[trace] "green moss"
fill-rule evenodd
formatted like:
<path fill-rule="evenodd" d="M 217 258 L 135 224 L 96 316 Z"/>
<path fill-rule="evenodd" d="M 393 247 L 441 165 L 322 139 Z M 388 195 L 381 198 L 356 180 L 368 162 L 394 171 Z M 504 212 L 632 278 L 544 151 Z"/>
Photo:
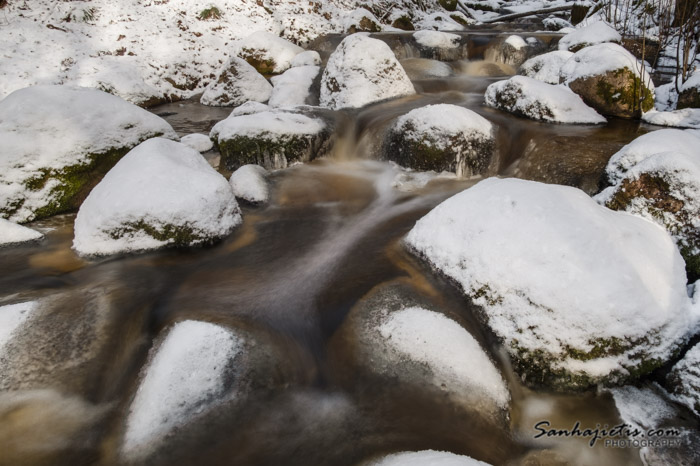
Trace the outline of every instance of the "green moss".
<path fill-rule="evenodd" d="M 274 71 L 276 63 L 273 59 L 265 58 L 263 52 L 248 48 L 243 48 L 239 54 L 239 57 L 245 60 L 259 72 L 264 76 L 268 77 L 276 73 Z"/>
<path fill-rule="evenodd" d="M 168 242 L 173 246 L 188 246 L 205 243 L 211 241 L 208 235 L 203 234 L 189 225 L 174 225 L 170 224 L 154 225 L 149 224 L 143 221 L 125 223 L 122 228 L 108 232 L 113 239 L 118 239 L 128 234 L 139 232 L 143 232 L 155 239 L 164 242 Z"/>
<path fill-rule="evenodd" d="M 459 24 L 463 26 L 469 26 L 469 22 L 467 21 L 463 15 L 455 14 L 451 14 L 450 17 L 452 19 Z"/>
<path fill-rule="evenodd" d="M 405 15 L 403 15 L 393 21 L 392 26 L 401 30 L 412 31 L 416 29 L 410 18 Z"/>
<path fill-rule="evenodd" d="M 652 109 L 654 105 L 654 97 L 652 92 L 647 88 L 642 86 L 642 80 L 626 67 L 611 73 L 616 79 L 620 79 L 629 84 L 620 86 L 616 86 L 604 79 L 599 79 L 596 84 L 596 94 L 606 106 L 609 112 L 616 108 L 622 108 L 626 110 L 627 116 L 641 116 L 640 110 L 646 112 Z M 640 96 L 644 97 L 640 103 Z"/>
<path fill-rule="evenodd" d="M 222 15 L 221 11 L 215 6 L 211 6 L 203 10 L 198 14 L 198 19 L 203 20 L 216 20 L 221 19 Z"/>
<path fill-rule="evenodd" d="M 438 2 L 445 10 L 450 11 L 455 11 L 457 6 L 457 0 L 438 0 Z"/>

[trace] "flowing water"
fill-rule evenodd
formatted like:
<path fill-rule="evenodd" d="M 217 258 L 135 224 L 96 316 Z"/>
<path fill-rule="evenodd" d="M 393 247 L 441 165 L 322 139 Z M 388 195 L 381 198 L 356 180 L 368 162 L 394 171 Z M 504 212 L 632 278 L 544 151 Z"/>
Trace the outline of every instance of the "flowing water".
<path fill-rule="evenodd" d="M 30 225 L 48 236 L 42 243 L 0 250 L 0 304 L 51 298 L 48 316 L 55 324 L 20 341 L 16 364 L 0 359 L 9 375 L 0 380 L 0 390 L 9 386 L 23 391 L 0 394 L 0 464 L 120 464 L 119 444 L 140 371 L 156 336 L 174 322 L 190 317 L 245 330 L 273 348 L 280 367 L 259 391 L 229 410 L 196 422 L 148 464 L 352 465 L 385 452 L 426 449 L 447 450 L 494 464 L 641 464 L 637 449 L 589 448 L 585 439 L 566 439 L 555 442 L 533 441 L 533 424 L 544 419 L 561 428 L 621 423 L 611 396 L 605 393 L 555 394 L 523 388 L 496 342 L 475 319 L 472 307 L 449 282 L 435 275 L 405 251 L 400 242 L 418 218 L 448 197 L 475 184 L 480 178 L 464 180 L 436 176 L 428 183 L 376 158 L 382 131 L 395 117 L 423 104 L 445 102 L 469 107 L 497 125 L 497 154 L 487 173 L 576 186 L 590 193 L 597 191 L 607 158 L 627 142 L 649 130 L 636 122 L 613 120 L 603 127 L 542 124 L 483 107 L 483 89 L 509 71 L 505 65 L 474 59 L 449 63 L 449 77 L 443 64 L 415 56 L 404 56 L 419 95 L 369 107 L 340 118 L 335 153 L 329 158 L 273 173 L 271 202 L 263 207 L 242 206 L 244 222 L 235 232 L 215 246 L 91 260 L 79 259 L 71 249 L 73 215 L 64 215 Z M 444 399 L 354 374 L 346 365 L 348 349 L 337 334 L 351 308 L 374 287 L 397 278 L 436 300 L 472 332 L 502 369 L 513 396 L 507 426 L 498 427 L 476 420 Z M 230 110 L 203 107 L 195 102 L 180 102 L 156 108 L 180 133 L 206 132 Z"/>

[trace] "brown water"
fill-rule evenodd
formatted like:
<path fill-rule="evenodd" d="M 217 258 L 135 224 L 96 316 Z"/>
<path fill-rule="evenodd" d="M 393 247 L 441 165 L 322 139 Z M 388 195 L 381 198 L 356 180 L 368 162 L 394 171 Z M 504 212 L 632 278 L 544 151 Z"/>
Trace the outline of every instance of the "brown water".
<path fill-rule="evenodd" d="M 523 388 L 497 343 L 475 319 L 472 307 L 451 284 L 436 276 L 402 249 L 401 239 L 419 218 L 445 199 L 480 180 L 436 179 L 421 189 L 405 192 L 390 187 L 397 170 L 387 163 L 368 160 L 376 157 L 382 129 L 395 117 L 415 107 L 442 101 L 468 107 L 497 125 L 498 152 L 488 173 L 576 186 L 595 193 L 608 158 L 623 145 L 647 130 L 634 122 L 613 120 L 601 127 L 550 125 L 524 120 L 482 106 L 483 90 L 497 78 L 490 62 L 452 62 L 452 77 L 415 79 L 419 95 L 366 108 L 347 117 L 333 157 L 272 174 L 272 201 L 264 207 L 243 206 L 244 224 L 214 247 L 164 251 L 96 260 L 81 260 L 71 250 L 73 214 L 31 224 L 47 234 L 43 242 L 0 250 L 0 304 L 50 297 L 52 303 L 42 318 L 48 322 L 16 343 L 16 361 L 4 360 L 0 388 L 23 391 L 0 393 L 0 464 L 101 465 L 121 464 L 118 450 L 127 411 L 153 339 L 171 323 L 191 317 L 246 330 L 268 346 L 279 367 L 244 402 L 222 406 L 192 424 L 147 464 L 259 465 L 353 465 L 385 452 L 428 449 L 447 450 L 494 464 L 641 465 L 637 449 L 589 448 L 585 440 L 534 441 L 534 423 L 546 419 L 559 428 L 570 428 L 578 420 L 585 426 L 621 423 L 610 395 L 592 393 L 563 395 Z M 375 286 L 397 279 L 432 298 L 470 330 L 500 365 L 513 396 L 509 419 L 503 426 L 482 422 L 443 397 L 381 381 L 353 371 L 348 364 L 348 348 L 337 334 L 351 308 Z M 230 112 L 185 102 L 155 108 L 181 133 L 204 132 Z"/>

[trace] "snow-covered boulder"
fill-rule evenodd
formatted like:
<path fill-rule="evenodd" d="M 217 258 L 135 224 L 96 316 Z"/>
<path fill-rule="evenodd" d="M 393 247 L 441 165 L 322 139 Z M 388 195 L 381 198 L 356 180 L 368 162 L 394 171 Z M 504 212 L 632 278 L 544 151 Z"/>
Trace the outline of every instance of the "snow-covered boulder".
<path fill-rule="evenodd" d="M 291 67 L 312 66 L 319 66 L 321 63 L 321 58 L 319 53 L 315 51 L 309 50 L 300 53 L 294 57 L 294 58 L 291 62 Z"/>
<path fill-rule="evenodd" d="M 269 198 L 269 188 L 267 178 L 269 172 L 259 165 L 248 164 L 250 165 L 244 165 L 234 171 L 229 180 L 237 199 L 246 201 L 252 204 L 262 204 L 267 202 Z"/>
<path fill-rule="evenodd" d="M 683 109 L 671 111 L 657 111 L 653 110 L 644 114 L 641 119 L 647 123 L 654 125 L 681 128 L 687 128 L 700 129 L 700 108 L 683 108 Z"/>
<path fill-rule="evenodd" d="M 302 48 L 274 34 L 264 31 L 257 31 L 239 42 L 234 48 L 234 54 L 245 60 L 251 65 L 260 73 L 264 75 L 279 74 L 291 67 L 291 63 L 296 55 L 304 51 Z"/>
<path fill-rule="evenodd" d="M 245 164 L 257 164 L 269 169 L 278 169 L 285 168 L 294 162 L 308 162 L 329 152 L 332 146 L 332 131 L 328 122 L 322 118 L 311 115 L 274 110 L 242 115 L 232 115 L 215 125 L 209 135 L 215 142 L 221 154 L 223 164 L 232 171 Z"/>
<path fill-rule="evenodd" d="M 651 110 L 654 105 L 654 86 L 648 72 L 644 71 L 643 80 L 641 73 L 643 66 L 632 54 L 619 45 L 611 43 L 606 43 L 583 48 L 577 52 L 562 66 L 560 74 L 561 81 L 582 97 L 585 102 L 603 115 L 630 118 L 640 117 L 642 113 Z M 644 96 L 640 104 L 639 97 Z"/>
<path fill-rule="evenodd" d="M 271 80 L 274 87 L 268 103 L 271 107 L 290 107 L 307 104 L 311 96 L 310 89 L 320 70 L 320 66 L 299 66 L 291 68 L 280 75 L 272 77 Z"/>
<path fill-rule="evenodd" d="M 105 255 L 154 249 L 166 246 L 190 246 L 208 243 L 227 235 L 241 222 L 241 215 L 232 190 L 226 179 L 216 172 L 197 151 L 179 143 L 160 138 L 154 138 L 140 144 L 119 161 L 93 190 L 82 205 L 75 220 L 75 235 L 73 246 L 81 255 Z"/>
<path fill-rule="evenodd" d="M 495 144 L 492 126 L 490 122 L 469 109 L 449 104 L 437 104 L 417 108 L 398 118 L 387 133 L 383 148 L 383 157 L 403 166 L 419 170 L 451 171 L 460 176 L 467 177 L 485 172 L 491 160 Z"/>
<path fill-rule="evenodd" d="M 568 51 L 552 51 L 529 59 L 522 64 L 517 73 L 550 84 L 559 84 L 560 80 L 560 70 L 564 63 L 573 56 L 573 53 Z"/>
<path fill-rule="evenodd" d="M 346 34 L 353 34 L 359 32 L 380 32 L 382 28 L 379 21 L 372 12 L 364 8 L 358 8 L 345 15 L 343 22 L 343 29 Z"/>
<path fill-rule="evenodd" d="M 489 464 L 479 461 L 467 456 L 454 454 L 449 452 L 429 450 L 412 452 L 400 452 L 387 455 L 375 461 L 370 462 L 365 466 L 490 466 Z"/>
<path fill-rule="evenodd" d="M 97 90 L 59 86 L 36 86 L 14 92 L 0 102 L 0 209 L 0 217 L 22 223 L 78 208 L 82 201 L 96 183 L 124 154 L 144 140 L 159 135 L 177 140 L 177 135 L 169 124 L 159 117 L 117 97 Z"/>
<path fill-rule="evenodd" d="M 597 21 L 581 27 L 563 37 L 559 41 L 558 46 L 559 50 L 564 50 L 574 52 L 581 50 L 582 48 L 603 43 L 615 43 L 619 44 L 622 40 L 621 36 L 614 28 L 604 21 Z"/>
<path fill-rule="evenodd" d="M 207 135 L 198 133 L 194 133 L 183 136 L 180 141 L 183 144 L 201 153 L 209 151 L 213 148 L 213 143 Z"/>
<path fill-rule="evenodd" d="M 538 40 L 526 40 L 518 35 L 511 35 L 496 43 L 491 47 L 485 51 L 485 58 L 488 60 L 509 65 L 517 68 L 530 57 L 543 51 L 543 46 Z"/>
<path fill-rule="evenodd" d="M 4 219 L 0 217 L 0 247 L 24 243 L 38 240 L 43 238 L 43 234 L 35 230 L 17 224 Z"/>
<path fill-rule="evenodd" d="M 422 58 L 409 58 L 401 60 L 402 66 L 411 80 L 435 78 L 443 78 L 448 77 L 454 74 L 453 68 L 449 64 L 437 60 Z"/>
<path fill-rule="evenodd" d="M 445 61 L 454 61 L 463 58 L 463 54 L 461 46 L 461 36 L 449 33 L 431 30 L 423 30 L 413 33 L 413 37 L 417 44 L 422 57 Z"/>
<path fill-rule="evenodd" d="M 339 331 L 337 343 L 342 341 L 344 362 L 347 366 L 347 376 L 353 379 L 368 377 L 373 380 L 395 381 L 387 386 L 387 390 L 419 390 L 429 396 L 437 393 L 449 397 L 450 401 L 489 422 L 498 424 L 504 420 L 510 399 L 508 388 L 499 370 L 475 338 L 457 321 L 438 311 L 434 304 L 414 291 L 406 282 L 398 281 L 377 288 L 359 302 L 351 311 Z"/>
<path fill-rule="evenodd" d="M 234 362 L 243 349 L 243 337 L 222 326 L 200 321 L 187 320 L 175 324 L 153 351 L 148 364 L 141 376 L 141 380 L 130 408 L 121 449 L 123 455 L 129 459 L 144 457 L 174 430 L 188 422 L 191 418 L 204 413 L 224 397 L 229 396 L 235 372 Z"/>
<path fill-rule="evenodd" d="M 486 105 L 532 119 L 558 123 L 583 123 L 592 124 L 605 123 L 606 119 L 584 103 L 580 97 L 565 86 L 548 84 L 525 76 L 515 76 L 507 80 L 499 81 L 488 86 L 485 95 Z"/>
<path fill-rule="evenodd" d="M 685 355 L 679 362 L 675 364 L 666 379 L 666 386 L 677 401 L 689 407 L 696 415 L 700 416 L 700 344 L 695 344 Z"/>
<path fill-rule="evenodd" d="M 686 263 L 686 268 L 691 279 L 700 277 L 700 150 L 700 138 L 687 131 L 665 129 L 646 134 L 634 140 L 611 157 L 606 168 L 606 173 L 612 185 L 596 196 L 596 200 L 611 209 L 624 211 L 641 216 L 664 227 L 674 238 Z"/>
<path fill-rule="evenodd" d="M 397 29 L 407 31 L 414 31 L 415 27 L 412 20 L 413 15 L 405 10 L 394 8 L 391 12 L 389 18 L 391 22 L 391 26 Z"/>
<path fill-rule="evenodd" d="M 686 292 L 684 264 L 671 237 L 661 228 L 643 219 L 604 208 L 578 189 L 523 180 L 489 178 L 445 201 L 416 223 L 405 239 L 408 248 L 456 283 L 482 310 L 478 315 L 503 343 L 513 361 L 516 372 L 530 385 L 544 385 L 560 390 L 582 389 L 597 384 L 613 384 L 634 379 L 660 366 L 677 351 L 697 325 L 698 317 Z"/>
<path fill-rule="evenodd" d="M 233 109 L 229 115 L 230 116 L 237 116 L 248 115 L 262 112 L 271 110 L 271 106 L 270 108 L 269 105 L 262 103 L 253 101 L 249 101 Z"/>
<path fill-rule="evenodd" d="M 207 86 L 200 100 L 202 104 L 213 106 L 237 106 L 249 101 L 265 102 L 269 99 L 272 92 L 272 85 L 246 61 L 238 57 L 231 57 L 220 70 L 215 80 Z"/>
<path fill-rule="evenodd" d="M 692 108 L 700 108 L 700 70 L 696 71 L 682 84 L 678 97 L 677 109 Z"/>
<path fill-rule="evenodd" d="M 331 55 L 322 76 L 320 102 L 321 106 L 333 109 L 356 108 L 375 102 L 416 93 L 415 89 L 394 54 L 385 42 L 371 38 L 362 32 L 345 38 Z"/>
<path fill-rule="evenodd" d="M 542 21 L 544 26 L 546 30 L 551 31 L 559 31 L 565 28 L 573 28 L 572 24 L 568 21 L 562 18 L 554 16 L 549 16 L 551 17 L 546 18 Z"/>

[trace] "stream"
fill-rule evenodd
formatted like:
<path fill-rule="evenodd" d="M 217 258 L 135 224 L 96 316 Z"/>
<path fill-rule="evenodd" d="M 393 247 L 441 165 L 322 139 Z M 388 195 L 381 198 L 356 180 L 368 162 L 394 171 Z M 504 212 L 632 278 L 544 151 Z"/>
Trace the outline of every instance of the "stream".
<path fill-rule="evenodd" d="M 405 250 L 400 242 L 416 221 L 445 199 L 483 180 L 434 176 L 430 179 L 376 159 L 382 131 L 398 116 L 414 108 L 433 103 L 450 103 L 466 107 L 485 117 L 497 127 L 497 152 L 486 176 L 513 177 L 579 187 L 590 195 L 598 191 L 606 162 L 616 150 L 652 128 L 635 121 L 612 119 L 604 126 L 546 124 L 520 118 L 483 106 L 484 89 L 513 70 L 473 56 L 450 62 L 451 77 L 427 76 L 438 64 L 408 50 L 401 57 L 419 94 L 339 115 L 334 154 L 324 159 L 272 173 L 270 203 L 261 207 L 242 205 L 243 223 L 226 239 L 210 247 L 84 260 L 72 251 L 74 213 L 29 224 L 47 235 L 43 243 L 0 249 L 0 304 L 50 298 L 54 303 L 49 317 L 57 322 L 52 329 L 30 335 L 1 386 L 21 387 L 21 394 L 0 396 L 0 464 L 102 465 L 123 464 L 118 451 L 127 412 L 151 346 L 161 331 L 184 319 L 204 320 L 243 330 L 269 345 L 278 365 L 265 372 L 264 389 L 206 419 L 198 421 L 147 464 L 258 465 L 355 465 L 385 452 L 429 449 L 450 451 L 493 464 L 642 465 L 637 448 L 589 447 L 586 439 L 533 440 L 535 422 L 546 420 L 561 428 L 622 423 L 610 393 L 555 394 L 523 387 L 496 340 L 476 320 L 473 307 L 449 281 L 437 275 Z M 345 341 L 336 336 L 350 310 L 375 286 L 397 279 L 438 300 L 487 350 L 507 380 L 512 398 L 507 429 L 483 424 L 441 398 L 355 374 L 348 368 Z M 231 109 L 206 107 L 193 100 L 152 108 L 182 135 L 207 131 Z M 204 154 L 216 166 L 217 153 Z"/>

